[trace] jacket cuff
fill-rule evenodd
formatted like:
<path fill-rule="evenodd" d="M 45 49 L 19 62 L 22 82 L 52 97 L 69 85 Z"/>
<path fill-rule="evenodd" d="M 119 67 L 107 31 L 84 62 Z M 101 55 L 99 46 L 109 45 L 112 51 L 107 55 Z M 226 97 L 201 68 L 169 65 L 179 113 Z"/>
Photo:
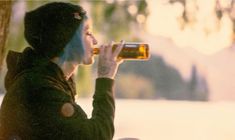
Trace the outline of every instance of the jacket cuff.
<path fill-rule="evenodd" d="M 106 92 L 113 93 L 114 84 L 114 80 L 109 78 L 97 78 L 96 80 L 96 84 L 95 91 L 99 93 L 100 94 L 106 94 Z"/>

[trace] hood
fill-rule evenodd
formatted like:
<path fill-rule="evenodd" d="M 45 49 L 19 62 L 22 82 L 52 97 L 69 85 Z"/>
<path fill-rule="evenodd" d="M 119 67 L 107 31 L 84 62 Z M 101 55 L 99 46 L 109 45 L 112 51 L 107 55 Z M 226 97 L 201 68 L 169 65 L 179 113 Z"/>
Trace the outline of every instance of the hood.
<path fill-rule="evenodd" d="M 6 59 L 7 67 L 8 70 L 5 77 L 5 89 L 8 90 L 11 85 L 12 85 L 14 80 L 15 80 L 16 76 L 25 70 L 30 69 L 35 66 L 36 63 L 35 62 L 41 59 L 40 58 L 40 57 L 36 55 L 36 54 L 32 48 L 28 47 L 22 52 L 23 53 L 13 51 L 9 51 Z"/>

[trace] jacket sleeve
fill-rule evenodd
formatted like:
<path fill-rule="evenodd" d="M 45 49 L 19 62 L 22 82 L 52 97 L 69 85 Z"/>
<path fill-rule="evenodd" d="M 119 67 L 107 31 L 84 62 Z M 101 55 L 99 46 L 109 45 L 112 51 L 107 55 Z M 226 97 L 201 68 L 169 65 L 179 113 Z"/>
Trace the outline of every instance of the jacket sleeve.
<path fill-rule="evenodd" d="M 41 100 L 39 96 L 36 101 L 40 100 L 44 102 L 38 109 L 41 115 L 44 130 L 43 131 L 45 137 L 49 138 L 50 136 L 54 139 L 57 135 L 60 139 L 83 140 L 112 140 L 114 133 L 114 116 L 115 106 L 113 94 L 113 86 L 114 82 L 112 79 L 104 78 L 97 78 L 96 81 L 95 93 L 93 97 L 93 109 L 92 116 L 89 120 L 84 113 L 80 106 L 74 103 L 68 98 L 58 96 L 63 95 L 57 92 L 63 92 L 56 89 L 51 88 L 43 91 L 44 96 Z M 72 116 L 66 116 L 61 115 L 61 107 L 66 103 L 71 103 L 75 111 Z M 59 128 L 57 130 L 53 128 Z M 50 129 L 51 131 L 46 130 Z"/>

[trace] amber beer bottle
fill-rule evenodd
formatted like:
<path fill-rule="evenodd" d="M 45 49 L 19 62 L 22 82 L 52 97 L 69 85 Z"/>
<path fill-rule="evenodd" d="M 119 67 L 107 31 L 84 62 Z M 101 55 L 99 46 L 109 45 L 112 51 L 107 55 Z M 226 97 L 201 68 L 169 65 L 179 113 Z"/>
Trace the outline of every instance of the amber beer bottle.
<path fill-rule="evenodd" d="M 118 56 L 119 58 L 127 60 L 148 60 L 150 56 L 149 51 L 149 45 L 145 43 L 128 42 L 124 44 L 122 49 Z M 99 48 L 94 48 L 93 50 L 93 54 L 99 54 Z M 115 50 L 115 49 L 118 45 L 116 42 L 113 46 L 113 50 Z"/>

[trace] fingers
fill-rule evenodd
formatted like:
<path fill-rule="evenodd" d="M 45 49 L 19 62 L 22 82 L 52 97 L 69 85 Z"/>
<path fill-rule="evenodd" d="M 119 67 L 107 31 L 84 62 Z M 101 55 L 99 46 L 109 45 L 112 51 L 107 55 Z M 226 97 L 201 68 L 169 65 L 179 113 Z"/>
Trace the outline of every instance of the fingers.
<path fill-rule="evenodd" d="M 100 51 L 100 55 L 115 61 L 120 62 L 121 58 L 118 58 L 118 56 L 123 48 L 124 43 L 123 39 L 117 46 L 117 48 L 116 46 L 114 50 L 113 47 L 114 43 L 112 40 L 107 46 L 106 44 L 102 45 L 101 44 Z"/>
<path fill-rule="evenodd" d="M 121 64 L 123 61 L 124 60 L 119 57 L 118 56 L 121 51 L 123 47 L 124 41 L 120 41 L 122 42 L 118 44 L 118 46 L 113 50 L 113 46 L 114 42 L 111 42 L 107 45 L 101 45 L 100 49 L 100 53 L 98 63 L 98 77 L 105 77 L 109 78 L 114 79 L 115 76 L 117 72 L 120 63 Z"/>
<path fill-rule="evenodd" d="M 113 54 L 112 50 L 114 42 L 112 41 L 108 44 L 107 49 L 107 54 L 111 56 L 112 56 L 112 52 Z"/>
<path fill-rule="evenodd" d="M 100 50 L 100 55 L 105 55 L 107 57 L 111 57 L 112 55 L 112 51 L 113 41 L 111 41 L 108 45 L 106 44 L 101 45 Z"/>

